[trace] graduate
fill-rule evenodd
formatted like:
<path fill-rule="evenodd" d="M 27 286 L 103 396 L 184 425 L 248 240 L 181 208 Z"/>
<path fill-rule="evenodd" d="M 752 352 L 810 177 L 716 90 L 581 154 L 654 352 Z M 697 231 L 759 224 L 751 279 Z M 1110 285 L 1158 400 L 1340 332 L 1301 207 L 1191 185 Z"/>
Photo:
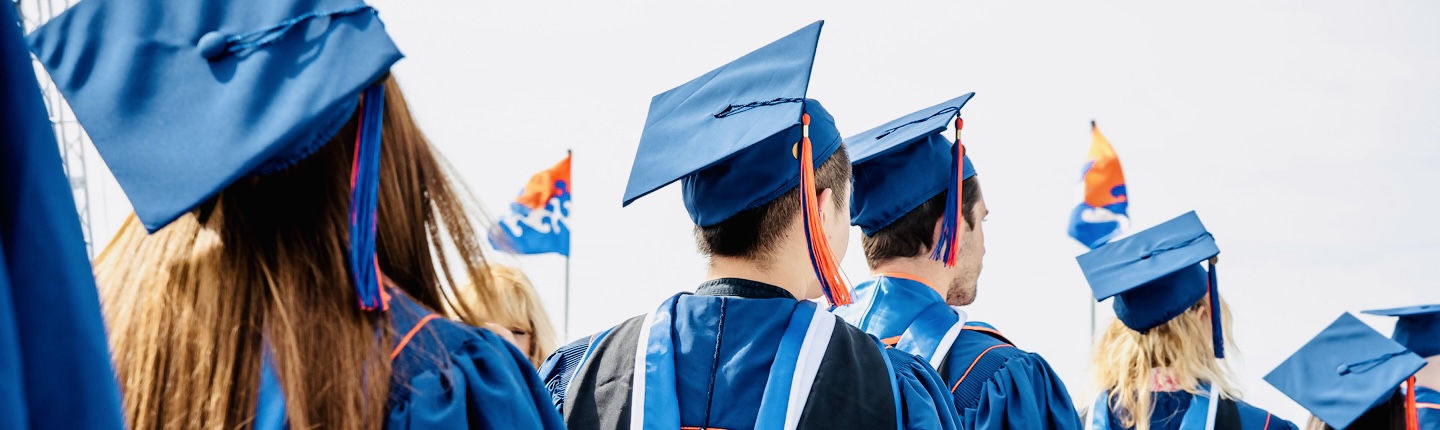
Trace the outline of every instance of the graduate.
<path fill-rule="evenodd" d="M 358 0 L 283 0 L 264 2 L 212 0 L 84 0 L 28 36 L 30 49 L 48 71 L 128 197 L 136 213 L 96 262 L 128 427 L 134 429 L 248 428 L 406 429 L 455 428 L 500 429 L 564 428 L 528 359 L 500 337 L 441 315 L 451 275 L 438 270 L 441 246 L 459 248 L 464 260 L 444 267 L 464 267 L 469 278 L 484 283 L 487 269 L 475 238 L 436 153 L 420 133 L 389 70 L 401 57 L 374 9 Z"/>
<path fill-rule="evenodd" d="M 664 301 L 652 312 L 560 349 L 541 370 L 570 429 L 947 429 L 958 428 L 951 398 L 935 372 L 920 358 L 886 346 L 808 300 L 823 295 L 828 303 L 849 304 L 849 291 L 837 269 L 846 241 L 850 163 L 832 116 L 806 93 L 822 23 L 817 22 L 653 99 L 624 198 L 625 205 L 677 180 L 682 183 L 684 203 L 696 227 L 697 247 L 710 258 L 708 274 L 694 294 L 680 293 Z"/>
<path fill-rule="evenodd" d="M 854 187 L 850 214 L 852 224 L 862 227 L 864 247 L 872 278 L 855 287 L 855 303 L 835 310 L 843 319 L 900 350 L 921 356 L 936 368 L 953 396 L 963 427 L 971 429 L 1080 429 L 1081 424 L 1065 385 L 1042 357 L 1016 347 L 991 325 L 970 320 L 960 307 L 974 302 L 984 251 L 983 220 L 988 212 L 975 169 L 960 142 L 960 111 L 974 92 L 913 113 L 845 140 L 853 155 Z M 955 142 L 944 136 L 953 121 Z"/>
<path fill-rule="evenodd" d="M 1375 429 L 1414 430 L 1426 427 L 1417 427 L 1416 404 L 1414 397 L 1408 397 L 1397 388 L 1403 384 L 1408 388 L 1415 386 L 1415 373 L 1426 366 L 1426 361 L 1400 344 L 1387 338 L 1346 312 L 1265 377 L 1266 381 L 1314 414 L 1308 429 Z"/>
<path fill-rule="evenodd" d="M 1223 328 L 1229 324 L 1228 308 L 1219 297 L 1215 265 L 1219 250 L 1211 234 L 1193 211 L 1122 239 L 1111 242 L 1076 258 L 1098 302 L 1113 297 L 1113 308 L 1118 319 L 1110 324 L 1093 349 L 1091 369 L 1097 389 L 1101 391 L 1088 411 L 1087 429 L 1102 430 L 1220 429 L 1275 430 L 1295 429 L 1296 425 L 1242 401 L 1227 367 L 1222 363 L 1226 343 Z"/>
<path fill-rule="evenodd" d="M 1415 390 L 1421 430 L 1440 430 L 1440 390 L 1440 349 L 1440 305 L 1432 304 L 1398 308 L 1362 311 L 1367 314 L 1398 317 L 1392 336 L 1394 340 L 1423 358 L 1430 364 L 1416 375 L 1417 381 Z"/>

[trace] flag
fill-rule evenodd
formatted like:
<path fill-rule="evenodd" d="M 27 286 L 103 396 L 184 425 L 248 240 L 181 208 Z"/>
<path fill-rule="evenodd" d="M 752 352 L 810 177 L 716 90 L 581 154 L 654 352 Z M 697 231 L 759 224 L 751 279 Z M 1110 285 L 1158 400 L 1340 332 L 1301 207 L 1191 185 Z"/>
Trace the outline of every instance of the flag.
<path fill-rule="evenodd" d="M 550 168 L 533 175 L 515 200 L 510 204 L 511 212 L 498 218 L 489 235 L 490 244 L 499 250 L 516 254 L 537 254 L 554 252 L 568 257 L 570 249 L 570 232 L 568 224 L 571 202 L 570 191 L 571 169 L 571 157 L 568 153 L 566 158 Z"/>
<path fill-rule="evenodd" d="M 1069 235 L 1090 248 L 1097 248 L 1122 235 L 1129 226 L 1127 211 L 1128 199 L 1125 181 L 1119 159 L 1111 145 L 1092 120 L 1092 142 L 1087 160 L 1083 167 L 1079 185 L 1079 202 L 1070 216 Z"/>
<path fill-rule="evenodd" d="M 23 41 L 15 6 L 0 4 L 0 428 L 123 429 L 119 391 L 109 352 L 96 286 L 86 251 L 72 191 L 62 169 L 62 161 L 27 48 Z"/>

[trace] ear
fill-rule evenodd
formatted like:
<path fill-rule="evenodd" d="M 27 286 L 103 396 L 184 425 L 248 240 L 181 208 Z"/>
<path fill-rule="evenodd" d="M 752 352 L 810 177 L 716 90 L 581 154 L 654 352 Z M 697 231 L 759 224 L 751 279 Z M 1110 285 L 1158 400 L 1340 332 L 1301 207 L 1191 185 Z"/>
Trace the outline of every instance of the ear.
<path fill-rule="evenodd" d="M 823 203 L 820 206 L 820 221 L 823 223 L 828 222 L 829 212 L 836 212 L 838 209 L 834 203 L 833 196 L 834 191 L 830 188 L 824 188 L 818 195 L 819 203 Z"/>

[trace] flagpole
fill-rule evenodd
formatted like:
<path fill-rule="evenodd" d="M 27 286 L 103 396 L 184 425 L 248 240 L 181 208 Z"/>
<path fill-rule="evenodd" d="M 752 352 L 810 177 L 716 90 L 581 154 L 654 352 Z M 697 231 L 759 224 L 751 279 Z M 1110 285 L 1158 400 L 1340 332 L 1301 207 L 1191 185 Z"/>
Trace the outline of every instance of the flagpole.
<path fill-rule="evenodd" d="M 565 258 L 565 280 L 564 317 L 563 338 L 567 343 L 570 339 L 568 333 L 570 326 L 570 258 L 567 254 Z"/>
<path fill-rule="evenodd" d="M 570 245 L 567 239 L 567 250 L 565 258 L 564 311 L 564 327 L 562 330 L 563 338 L 567 343 L 570 339 L 568 333 L 570 326 L 570 304 L 571 300 L 570 296 L 571 286 L 571 268 Z M 570 194 L 571 203 L 573 208 L 573 190 L 572 192 L 573 175 L 570 183 L 565 184 L 567 188 L 566 192 Z M 573 163 L 572 154 L 572 149 L 567 149 L 567 159 Z M 571 212 L 567 208 L 565 215 L 568 223 Z"/>

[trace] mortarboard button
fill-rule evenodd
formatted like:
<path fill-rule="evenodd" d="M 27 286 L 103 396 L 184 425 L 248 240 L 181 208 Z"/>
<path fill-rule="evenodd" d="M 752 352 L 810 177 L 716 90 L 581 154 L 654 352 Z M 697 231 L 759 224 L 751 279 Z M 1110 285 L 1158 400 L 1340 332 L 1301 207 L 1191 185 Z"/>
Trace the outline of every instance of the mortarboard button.
<path fill-rule="evenodd" d="M 220 33 L 212 31 L 204 34 L 197 43 L 197 47 L 200 55 L 204 58 L 209 59 L 213 59 L 222 54 L 226 45 L 226 37 Z"/>

